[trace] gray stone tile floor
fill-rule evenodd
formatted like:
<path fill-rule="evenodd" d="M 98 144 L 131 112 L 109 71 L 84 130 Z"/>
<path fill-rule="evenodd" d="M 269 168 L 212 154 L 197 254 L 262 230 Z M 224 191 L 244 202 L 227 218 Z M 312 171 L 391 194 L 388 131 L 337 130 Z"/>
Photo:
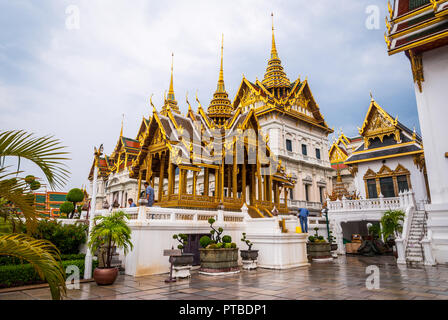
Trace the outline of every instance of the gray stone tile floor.
<path fill-rule="evenodd" d="M 181 280 L 175 283 L 165 284 L 167 274 L 139 277 L 120 275 L 113 286 L 97 286 L 94 282 L 82 283 L 79 290 L 68 290 L 66 299 L 83 300 L 239 300 L 280 300 L 284 299 L 301 300 L 404 300 L 448 300 L 448 266 L 424 267 L 397 266 L 394 258 L 389 256 L 379 257 L 341 256 L 332 262 L 313 263 L 308 267 L 277 271 L 273 270 L 261 269 L 250 271 L 242 271 L 238 274 L 218 277 L 205 276 L 193 271 L 191 279 Z M 41 300 L 51 299 L 49 288 L 41 288 L 5 293 L 0 293 L 0 300 Z M 369 290 L 366 286 L 366 280 L 368 276 L 365 269 L 371 265 L 377 265 L 380 271 L 380 289 Z"/>

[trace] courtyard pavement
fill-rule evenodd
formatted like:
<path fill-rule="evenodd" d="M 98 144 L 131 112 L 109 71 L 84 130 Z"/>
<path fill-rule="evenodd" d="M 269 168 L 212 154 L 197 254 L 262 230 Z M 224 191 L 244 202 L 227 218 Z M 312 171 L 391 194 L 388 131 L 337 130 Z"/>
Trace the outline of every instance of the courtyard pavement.
<path fill-rule="evenodd" d="M 111 300 L 268 300 L 315 300 L 319 299 L 356 300 L 364 300 L 407 299 L 418 300 L 427 299 L 434 300 L 441 299 L 448 300 L 448 266 L 426 267 L 398 267 L 393 256 L 379 257 L 340 256 L 332 262 L 313 263 L 308 267 L 279 271 L 260 269 L 253 271 L 242 271 L 238 274 L 218 277 L 205 276 L 193 271 L 191 279 L 183 280 L 170 284 L 164 282 L 168 274 L 140 277 L 136 278 L 129 276 L 120 275 L 114 285 L 105 287 L 98 287 L 94 282 L 82 283 L 79 290 L 68 290 L 68 299 Z M 5 293 L 0 293 L 0 300 L 22 300 L 51 299 L 49 288 L 41 288 Z M 366 280 L 370 273 L 366 275 L 366 268 L 371 265 L 377 265 L 380 271 L 380 289 L 367 290 L 366 285 Z"/>

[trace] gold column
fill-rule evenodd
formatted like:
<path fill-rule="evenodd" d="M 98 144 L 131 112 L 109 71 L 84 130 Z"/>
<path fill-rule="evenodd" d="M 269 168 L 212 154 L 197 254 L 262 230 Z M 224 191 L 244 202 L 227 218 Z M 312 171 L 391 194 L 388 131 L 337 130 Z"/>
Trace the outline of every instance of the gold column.
<path fill-rule="evenodd" d="M 180 168 L 179 169 L 179 176 L 178 191 L 179 201 L 181 198 L 181 196 L 183 192 L 182 188 L 183 190 L 182 184 L 183 186 L 183 172 L 184 170 Z"/>
<path fill-rule="evenodd" d="M 242 202 L 245 203 L 246 201 L 246 167 L 244 162 L 243 161 L 242 168 Z"/>
<path fill-rule="evenodd" d="M 150 152 L 147 157 L 147 167 L 146 178 L 145 180 L 149 183 L 150 180 L 152 176 L 152 156 L 153 156 Z M 154 185 L 151 186 L 154 187 Z"/>
<path fill-rule="evenodd" d="M 237 197 L 237 177 L 238 173 L 237 170 L 238 168 L 237 163 L 237 159 L 236 144 L 234 145 L 233 164 L 233 182 L 232 180 L 233 198 L 236 199 Z"/>
<path fill-rule="evenodd" d="M 251 167 L 250 174 L 250 204 L 253 205 L 256 201 L 256 176 L 254 170 L 255 172 L 255 166 L 252 165 Z"/>
<path fill-rule="evenodd" d="M 169 159 L 168 172 L 168 201 L 173 192 L 173 188 L 174 174 L 173 170 L 174 168 L 171 159 L 171 155 Z"/>
<path fill-rule="evenodd" d="M 221 202 L 223 203 L 224 201 L 224 171 L 225 169 L 224 164 L 224 160 L 220 168 L 220 182 L 219 187 L 220 197 L 219 197 Z"/>
<path fill-rule="evenodd" d="M 267 188 L 268 192 L 268 195 L 266 200 L 270 202 L 272 202 L 272 177 L 270 174 L 268 177 L 268 184 Z"/>
<path fill-rule="evenodd" d="M 159 179 L 158 194 L 158 201 L 161 202 L 162 200 L 163 191 L 164 185 L 165 164 L 165 155 L 163 155 L 161 156 L 160 165 Z"/>
<path fill-rule="evenodd" d="M 214 185 L 215 183 L 214 189 L 215 187 L 215 197 L 217 200 L 220 199 L 220 195 L 218 190 L 219 188 L 219 184 L 218 184 L 220 173 L 220 168 L 216 168 L 215 171 L 214 178 L 215 182 Z"/>
<path fill-rule="evenodd" d="M 204 168 L 204 194 L 205 196 L 209 196 L 209 168 Z"/>
<path fill-rule="evenodd" d="M 138 187 L 137 199 L 140 199 L 141 188 L 142 176 L 143 171 L 140 167 L 139 172 Z M 138 201 L 137 202 L 138 204 Z"/>
<path fill-rule="evenodd" d="M 197 181 L 197 172 L 195 171 L 193 171 L 193 196 L 197 195 L 196 194 L 196 189 L 197 185 L 196 187 Z"/>

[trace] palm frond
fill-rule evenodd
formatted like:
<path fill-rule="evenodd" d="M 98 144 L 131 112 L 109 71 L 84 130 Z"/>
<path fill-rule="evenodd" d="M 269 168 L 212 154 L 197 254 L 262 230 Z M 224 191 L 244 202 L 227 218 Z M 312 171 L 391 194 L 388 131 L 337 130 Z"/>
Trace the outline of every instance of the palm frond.
<path fill-rule="evenodd" d="M 14 173 L 5 173 L 5 168 L 0 168 L 0 198 L 4 199 L 13 203 L 15 207 L 19 209 L 23 215 L 26 221 L 28 228 L 26 229 L 32 231 L 37 222 L 37 217 L 35 208 L 34 203 L 34 195 L 31 191 L 27 189 L 27 184 L 23 180 L 15 178 L 9 178 Z"/>
<path fill-rule="evenodd" d="M 13 156 L 30 160 L 38 166 L 44 174 L 51 188 L 62 187 L 65 183 L 69 175 L 69 173 L 62 161 L 70 159 L 65 157 L 69 152 L 64 151 L 65 147 L 60 144 L 60 140 L 56 139 L 52 136 L 36 137 L 31 133 L 19 130 L 0 132 L 0 158 L 4 159 L 6 157 Z"/>
<path fill-rule="evenodd" d="M 38 240 L 22 234 L 7 234 L 9 235 L 0 236 L 0 255 L 7 255 L 16 257 L 24 260 L 30 263 L 34 268 L 42 280 L 47 281 L 48 282 L 53 300 L 60 300 L 66 294 L 65 273 L 61 261 L 59 250 L 50 242 L 46 240 Z"/>

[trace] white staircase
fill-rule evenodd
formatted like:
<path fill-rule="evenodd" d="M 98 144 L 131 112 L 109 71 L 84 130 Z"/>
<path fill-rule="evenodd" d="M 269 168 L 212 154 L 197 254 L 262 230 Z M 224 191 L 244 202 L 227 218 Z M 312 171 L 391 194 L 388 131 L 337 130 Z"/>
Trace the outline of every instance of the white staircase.
<path fill-rule="evenodd" d="M 410 263 L 423 263 L 424 259 L 422 246 L 420 242 L 425 234 L 426 226 L 426 220 L 424 211 L 415 211 L 412 218 L 409 234 L 407 241 L 406 250 L 406 261 Z"/>

